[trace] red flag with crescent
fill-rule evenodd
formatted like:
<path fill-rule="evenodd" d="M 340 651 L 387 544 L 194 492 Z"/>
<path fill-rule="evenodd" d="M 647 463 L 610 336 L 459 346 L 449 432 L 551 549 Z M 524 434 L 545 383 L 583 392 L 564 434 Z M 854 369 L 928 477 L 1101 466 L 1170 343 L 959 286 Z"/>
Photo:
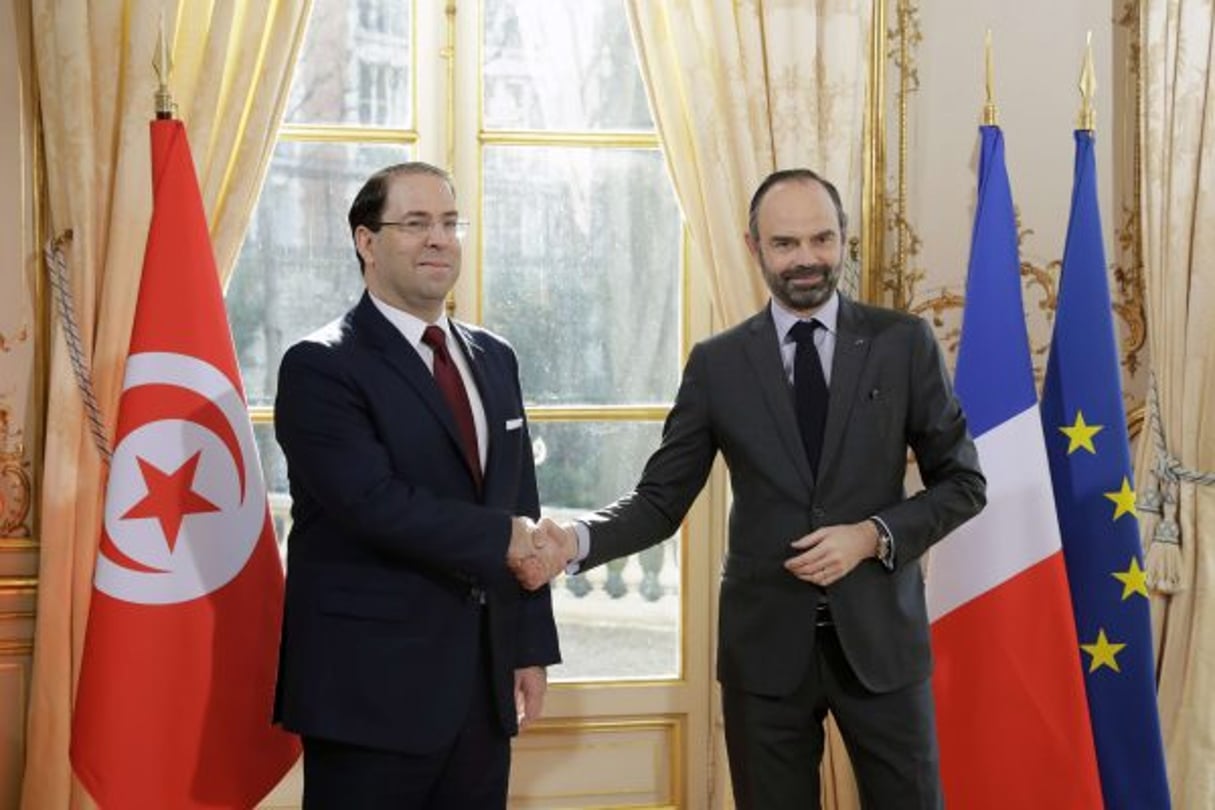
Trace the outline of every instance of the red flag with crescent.
<path fill-rule="evenodd" d="M 174 119 L 151 123 L 154 204 L 118 416 L 72 729 L 71 760 L 78 778 L 102 808 L 251 808 L 277 784 L 299 755 L 298 741 L 270 723 L 285 576 L 269 513 L 265 487 L 227 320 L 203 207 L 184 126 Z"/>

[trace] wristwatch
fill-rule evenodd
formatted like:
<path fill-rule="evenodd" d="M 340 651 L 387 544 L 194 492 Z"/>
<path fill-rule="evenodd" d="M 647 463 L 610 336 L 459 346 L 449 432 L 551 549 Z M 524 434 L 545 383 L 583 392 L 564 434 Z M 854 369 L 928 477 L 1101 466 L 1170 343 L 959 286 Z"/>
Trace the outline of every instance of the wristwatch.
<path fill-rule="evenodd" d="M 893 544 L 892 539 L 888 531 L 882 522 L 876 518 L 870 518 L 870 522 L 875 526 L 878 536 L 876 555 L 877 560 L 888 570 L 892 570 L 894 566 L 893 553 Z"/>

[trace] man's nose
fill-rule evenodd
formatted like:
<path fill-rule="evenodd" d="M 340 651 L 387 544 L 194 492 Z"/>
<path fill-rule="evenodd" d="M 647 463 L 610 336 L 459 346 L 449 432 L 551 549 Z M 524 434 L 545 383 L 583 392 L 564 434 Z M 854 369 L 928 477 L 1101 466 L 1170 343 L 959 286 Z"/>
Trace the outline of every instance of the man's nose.
<path fill-rule="evenodd" d="M 795 257 L 796 263 L 801 266 L 807 266 L 820 263 L 821 259 L 821 252 L 815 246 L 808 242 L 800 242 L 797 247 Z"/>
<path fill-rule="evenodd" d="M 457 240 L 456 235 L 445 222 L 434 222 L 427 233 L 427 243 L 443 245 L 449 244 Z"/>

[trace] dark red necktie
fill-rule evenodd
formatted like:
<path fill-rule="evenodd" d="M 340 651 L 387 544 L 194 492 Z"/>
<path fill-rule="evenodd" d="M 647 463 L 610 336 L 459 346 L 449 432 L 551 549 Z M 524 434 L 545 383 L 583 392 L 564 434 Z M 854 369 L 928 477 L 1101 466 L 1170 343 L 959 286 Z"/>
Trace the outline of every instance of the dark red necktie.
<path fill-rule="evenodd" d="M 424 330 L 422 341 L 433 349 L 433 376 L 454 417 L 461 439 L 464 456 L 477 488 L 481 488 L 482 476 L 475 424 L 467 392 L 460 374 L 447 349 L 445 332 L 439 326 L 431 325 Z"/>

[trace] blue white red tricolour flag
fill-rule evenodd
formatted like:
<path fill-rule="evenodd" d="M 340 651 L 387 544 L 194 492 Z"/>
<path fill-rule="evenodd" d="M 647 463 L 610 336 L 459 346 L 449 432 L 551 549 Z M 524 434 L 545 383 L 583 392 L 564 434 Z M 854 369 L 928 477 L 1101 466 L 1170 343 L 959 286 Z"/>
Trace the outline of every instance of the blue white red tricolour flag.
<path fill-rule="evenodd" d="M 1063 557 L 1034 381 L 1022 298 L 1016 227 L 1000 129 L 982 126 L 979 182 L 956 384 L 988 483 L 986 510 L 936 545 L 930 553 L 927 587 L 935 665 L 933 680 L 945 797 L 950 807 L 1020 810 L 1033 807 L 1102 808 L 1102 803 Z"/>

